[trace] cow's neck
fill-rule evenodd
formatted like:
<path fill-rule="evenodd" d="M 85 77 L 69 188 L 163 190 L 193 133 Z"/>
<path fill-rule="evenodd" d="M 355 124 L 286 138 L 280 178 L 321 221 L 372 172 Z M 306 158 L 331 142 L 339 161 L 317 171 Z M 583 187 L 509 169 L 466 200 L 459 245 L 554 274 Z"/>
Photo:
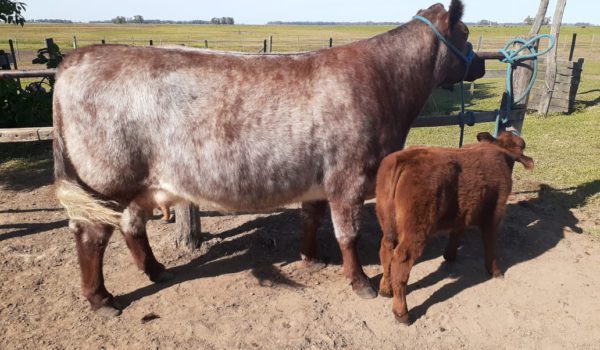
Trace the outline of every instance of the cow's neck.
<path fill-rule="evenodd" d="M 433 89 L 437 86 L 441 67 L 437 67 L 440 56 L 440 42 L 428 27 L 414 21 L 375 38 L 374 44 L 381 48 L 379 55 L 380 63 L 387 71 L 390 87 L 394 93 L 390 96 L 395 115 L 399 122 L 410 125 L 424 106 Z"/>

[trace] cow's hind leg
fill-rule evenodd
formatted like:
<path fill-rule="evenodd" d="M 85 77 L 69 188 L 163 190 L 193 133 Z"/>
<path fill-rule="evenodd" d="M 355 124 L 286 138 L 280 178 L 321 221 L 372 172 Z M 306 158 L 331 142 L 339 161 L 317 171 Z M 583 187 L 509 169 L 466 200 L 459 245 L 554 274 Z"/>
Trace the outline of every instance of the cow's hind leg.
<path fill-rule="evenodd" d="M 121 229 L 128 247 L 138 268 L 142 270 L 153 282 L 162 282 L 172 278 L 172 274 L 168 273 L 163 265 L 156 260 L 149 243 L 146 231 L 146 224 L 148 215 L 144 209 L 133 201 L 124 211 L 121 223 Z"/>
<path fill-rule="evenodd" d="M 121 312 L 119 305 L 115 302 L 113 296 L 105 289 L 103 274 L 103 259 L 105 250 L 109 240 L 114 230 L 113 226 L 71 220 L 69 226 L 75 236 L 78 257 L 81 273 L 81 281 L 82 293 L 89 302 L 92 309 L 106 316 L 118 316 Z"/>
<path fill-rule="evenodd" d="M 348 203 L 344 201 L 332 200 L 330 203 L 331 213 L 336 237 L 342 253 L 344 273 L 346 277 L 350 279 L 353 290 L 362 298 L 375 298 L 377 294 L 371 285 L 369 279 L 365 274 L 359 261 L 356 247 L 358 235 L 359 215 L 362 208 L 362 202 L 352 203 Z"/>
<path fill-rule="evenodd" d="M 318 250 L 317 245 L 317 232 L 321 224 L 327 205 L 327 201 L 313 201 L 311 202 L 303 202 L 302 205 L 303 233 L 303 237 L 300 249 L 301 257 L 305 266 L 311 269 L 319 269 L 325 266 L 317 257 Z"/>

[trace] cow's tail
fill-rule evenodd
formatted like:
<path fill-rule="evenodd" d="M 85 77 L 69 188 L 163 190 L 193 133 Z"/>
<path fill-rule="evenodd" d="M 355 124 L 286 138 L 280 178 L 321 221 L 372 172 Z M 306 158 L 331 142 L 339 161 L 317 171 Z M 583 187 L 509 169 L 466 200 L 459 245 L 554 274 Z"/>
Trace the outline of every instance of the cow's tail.
<path fill-rule="evenodd" d="M 118 207 L 118 203 L 111 201 L 106 201 L 96 198 L 80 186 L 72 182 L 65 180 L 59 180 L 56 184 L 56 194 L 59 201 L 66 210 L 68 215 L 71 220 L 82 221 L 97 224 L 104 224 L 116 227 L 120 227 L 122 213 L 112 208 Z"/>
<path fill-rule="evenodd" d="M 65 145 L 62 133 L 62 125 L 61 111 L 55 95 L 54 100 L 54 120 L 53 143 L 54 170 L 55 180 L 56 195 L 61 205 L 65 208 L 70 219 L 75 220 L 98 224 L 104 224 L 116 227 L 120 226 L 122 213 L 113 209 L 118 207 L 118 203 L 111 201 L 106 201 L 96 198 L 78 184 L 76 173 L 69 158 Z"/>

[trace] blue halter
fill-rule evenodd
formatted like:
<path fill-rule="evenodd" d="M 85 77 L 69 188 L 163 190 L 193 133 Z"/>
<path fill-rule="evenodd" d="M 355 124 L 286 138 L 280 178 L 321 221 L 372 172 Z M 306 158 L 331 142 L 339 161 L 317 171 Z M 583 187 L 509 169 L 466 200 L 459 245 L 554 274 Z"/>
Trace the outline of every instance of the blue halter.
<path fill-rule="evenodd" d="M 459 143 L 459 147 L 462 147 L 464 138 L 464 127 L 465 123 L 464 119 L 467 114 L 470 114 L 470 121 L 466 124 L 470 126 L 474 125 L 474 118 L 472 112 L 467 113 L 465 109 L 464 86 L 463 82 L 469 72 L 470 66 L 475 56 L 472 44 L 467 41 L 467 54 L 465 55 L 442 35 L 431 21 L 424 17 L 420 16 L 414 16 L 413 18 L 418 20 L 428 25 L 440 40 L 442 42 L 448 47 L 453 54 L 464 62 L 465 66 L 465 72 L 460 83 L 461 95 L 461 110 L 459 116 L 460 138 Z"/>

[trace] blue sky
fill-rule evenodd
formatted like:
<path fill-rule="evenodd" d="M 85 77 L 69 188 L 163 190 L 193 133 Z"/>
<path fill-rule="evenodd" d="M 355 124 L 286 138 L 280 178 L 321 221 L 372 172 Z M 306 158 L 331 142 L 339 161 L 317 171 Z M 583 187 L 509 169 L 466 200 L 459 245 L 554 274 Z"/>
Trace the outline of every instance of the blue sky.
<path fill-rule="evenodd" d="M 129 17 L 139 14 L 148 19 L 169 19 L 180 20 L 207 19 L 226 16 L 233 17 L 237 23 L 252 24 L 263 24 L 269 21 L 334 21 L 345 22 L 368 21 L 406 21 L 420 9 L 433 4 L 436 0 L 269 0 L 213 0 L 209 1 L 175 0 L 106 0 L 100 1 L 78 0 L 22 0 L 28 5 L 26 18 L 58 18 L 79 21 L 101 20 L 110 19 L 118 15 Z M 539 0 L 463 0 L 466 7 L 464 20 L 468 22 L 475 22 L 484 19 L 501 22 L 521 22 L 527 15 L 534 16 L 539 5 Z M 568 0 L 563 20 L 568 23 L 585 22 L 600 24 L 600 0 Z M 552 16 L 556 0 L 551 0 L 547 16 Z M 441 1 L 447 6 L 451 0 Z"/>

